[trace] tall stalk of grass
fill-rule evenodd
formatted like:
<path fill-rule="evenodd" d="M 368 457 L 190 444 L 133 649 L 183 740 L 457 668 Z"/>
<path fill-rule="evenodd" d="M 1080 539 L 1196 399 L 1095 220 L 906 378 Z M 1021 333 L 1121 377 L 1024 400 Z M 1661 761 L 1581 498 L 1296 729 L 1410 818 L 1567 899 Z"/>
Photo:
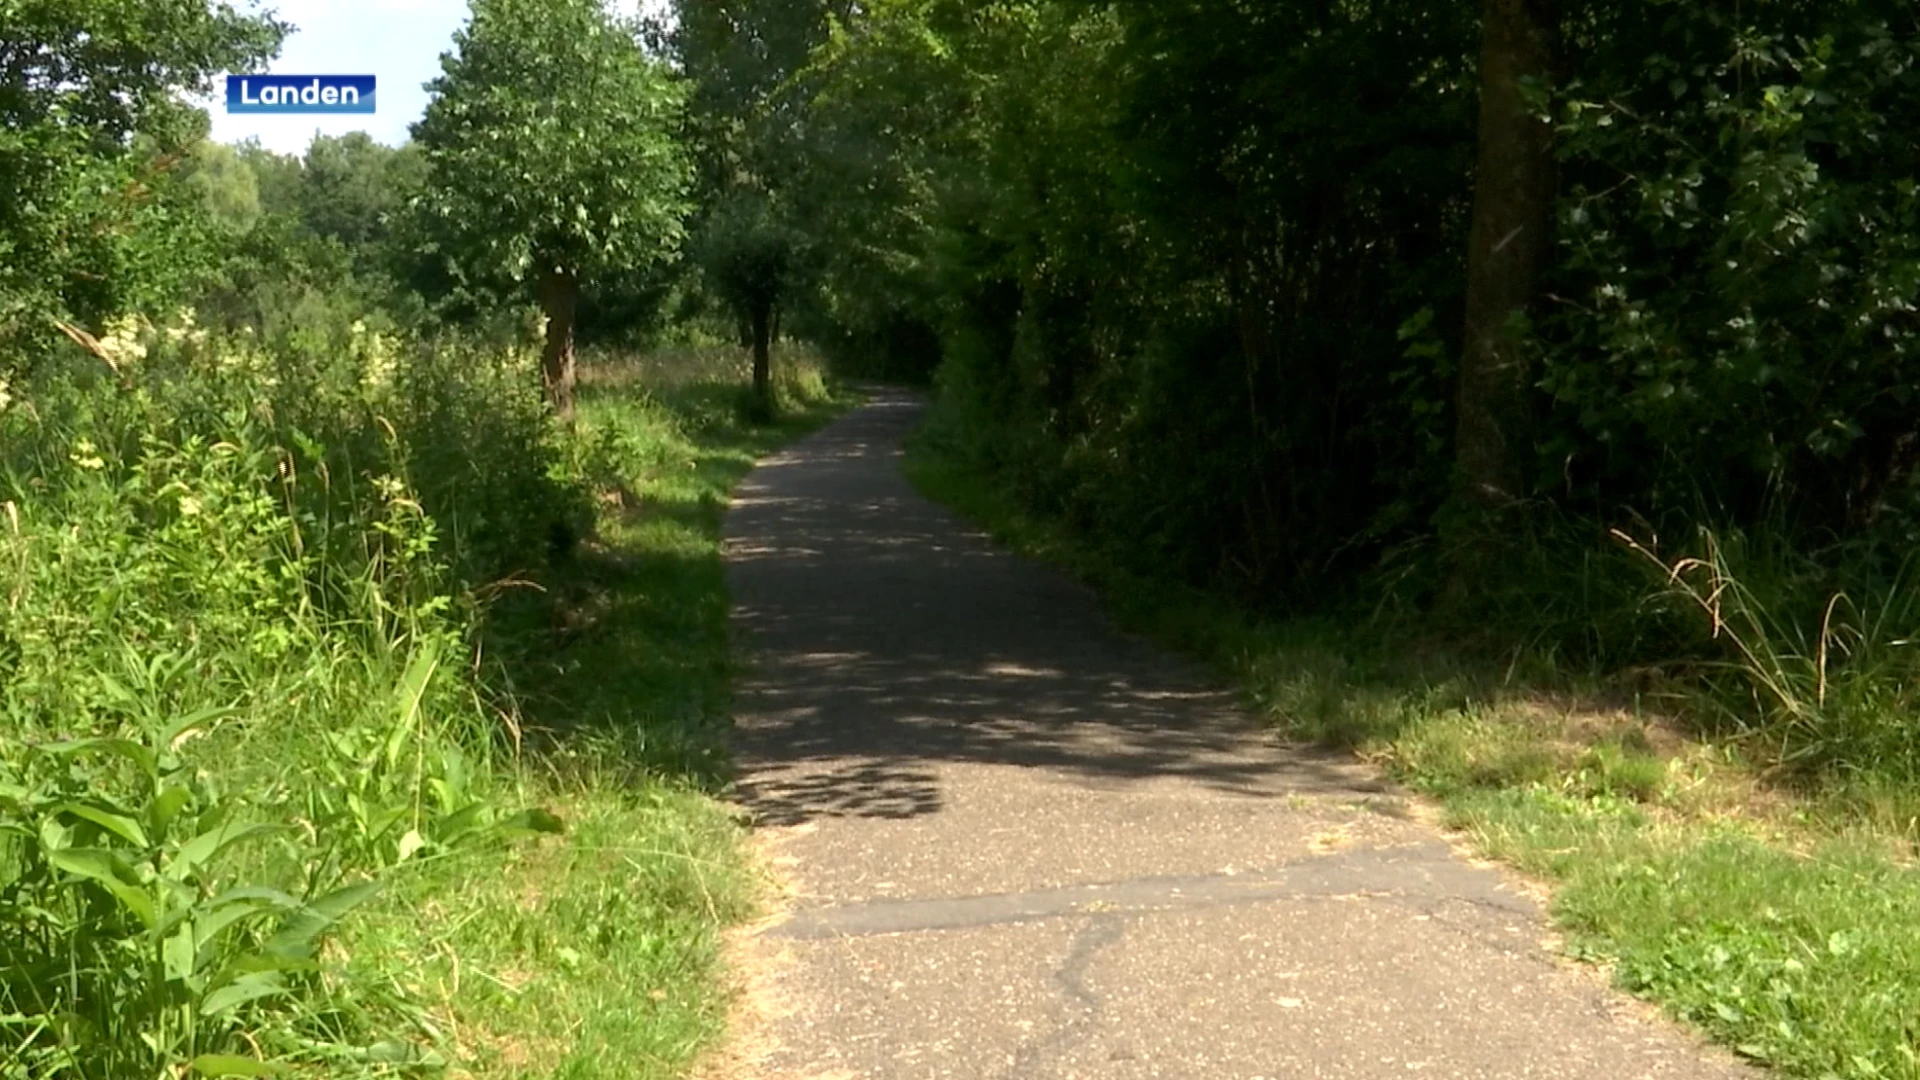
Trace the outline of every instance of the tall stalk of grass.
<path fill-rule="evenodd" d="M 1705 664 L 1717 710 L 1769 761 L 1786 770 L 1880 775 L 1906 782 L 1920 780 L 1920 725 L 1913 718 L 1920 681 L 1920 657 L 1913 634 L 1920 625 L 1920 598 L 1908 559 L 1891 578 L 1863 577 L 1858 597 L 1836 589 L 1808 602 L 1815 575 L 1766 570 L 1746 561 L 1760 578 L 1780 584 L 1764 595 L 1741 570 L 1744 546 L 1702 528 L 1698 554 L 1669 558 L 1619 529 L 1612 535 L 1659 572 L 1662 594 L 1696 613 L 1712 641 L 1722 644 L 1729 655 Z"/>

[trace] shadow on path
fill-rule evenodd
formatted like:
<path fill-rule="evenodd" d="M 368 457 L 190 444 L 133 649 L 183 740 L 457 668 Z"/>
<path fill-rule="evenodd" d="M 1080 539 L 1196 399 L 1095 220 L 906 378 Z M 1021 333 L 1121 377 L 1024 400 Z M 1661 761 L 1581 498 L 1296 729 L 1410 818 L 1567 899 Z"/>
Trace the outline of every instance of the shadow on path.
<path fill-rule="evenodd" d="M 872 404 L 763 463 L 737 490 L 726 531 L 735 624 L 748 665 L 736 711 L 740 799 L 763 825 L 791 825 L 822 817 L 909 818 L 942 810 L 941 763 L 970 762 L 1053 770 L 1095 787 L 1175 777 L 1220 790 L 1260 796 L 1284 792 L 1380 790 L 1346 758 L 1281 748 L 1250 732 L 1232 697 L 1160 650 L 1114 629 L 1088 590 L 1054 570 L 1011 556 L 913 491 L 899 471 L 902 441 L 921 416 L 921 402 L 902 391 L 880 390 Z"/>

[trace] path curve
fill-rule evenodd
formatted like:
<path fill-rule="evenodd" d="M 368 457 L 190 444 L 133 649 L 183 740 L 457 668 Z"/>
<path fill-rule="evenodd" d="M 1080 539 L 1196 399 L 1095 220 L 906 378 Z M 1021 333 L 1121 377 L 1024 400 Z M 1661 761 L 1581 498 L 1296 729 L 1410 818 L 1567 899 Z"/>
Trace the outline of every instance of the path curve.
<path fill-rule="evenodd" d="M 1053 570 L 1010 555 L 914 492 L 899 473 L 900 444 L 922 412 L 915 396 L 882 390 L 864 407 L 760 465 L 738 489 L 726 526 L 735 629 L 748 664 L 737 708 L 738 795 L 794 883 L 788 916 L 761 933 L 759 950 L 776 952 L 761 1077 L 815 1080 L 1389 1077 L 1715 1078 L 1751 1075 L 1548 953 L 1535 907 L 1496 872 L 1463 862 L 1374 775 L 1351 761 L 1279 746 L 1194 667 L 1112 627 L 1088 590 Z"/>

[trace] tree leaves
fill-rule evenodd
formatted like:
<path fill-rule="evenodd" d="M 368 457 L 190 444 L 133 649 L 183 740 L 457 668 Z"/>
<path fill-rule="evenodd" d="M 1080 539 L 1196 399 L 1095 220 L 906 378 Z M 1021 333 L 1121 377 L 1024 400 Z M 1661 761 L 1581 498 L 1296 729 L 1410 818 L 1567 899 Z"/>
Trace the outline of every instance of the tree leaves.
<path fill-rule="evenodd" d="M 680 244 L 689 172 L 687 158 L 675 137 L 683 94 L 661 63 L 644 55 L 631 27 L 615 20 L 599 0 L 473 0 L 471 21 L 455 38 L 455 50 L 441 58 L 443 74 L 429 86 L 434 97 L 413 133 L 427 161 L 426 207 L 434 239 L 463 273 L 476 282 L 528 282 L 542 266 L 586 279 L 650 268 L 674 256 Z"/>
<path fill-rule="evenodd" d="M 0 290 L 0 347 L 48 326 L 48 316 L 93 323 L 143 301 L 171 299 L 205 256 L 196 223 L 184 207 L 194 195 L 173 183 L 174 158 L 205 130 L 204 113 L 182 100 L 185 93 L 206 91 L 218 72 L 252 70 L 277 50 L 285 26 L 271 19 L 200 1 L 156 4 L 146 0 L 8 0 L 0 15 L 0 174 Z"/>

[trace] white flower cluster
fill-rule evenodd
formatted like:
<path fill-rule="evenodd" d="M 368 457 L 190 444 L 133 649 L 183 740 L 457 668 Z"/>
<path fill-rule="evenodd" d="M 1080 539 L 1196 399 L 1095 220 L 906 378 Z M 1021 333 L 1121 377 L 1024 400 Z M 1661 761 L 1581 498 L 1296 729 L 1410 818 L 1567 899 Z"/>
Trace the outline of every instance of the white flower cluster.
<path fill-rule="evenodd" d="M 363 387 L 376 393 L 384 393 L 392 388 L 399 363 L 398 351 L 390 338 L 380 333 L 369 330 L 364 322 L 356 320 L 351 327 L 351 347 L 361 366 Z"/>
<path fill-rule="evenodd" d="M 148 356 L 148 348 L 142 340 L 144 332 L 151 329 L 141 317 L 129 315 L 115 318 L 106 324 L 104 334 L 97 339 L 100 353 L 116 366 L 128 366 Z"/>
<path fill-rule="evenodd" d="M 173 325 L 164 331 L 167 341 L 175 345 L 184 344 L 199 347 L 204 345 L 208 339 L 208 330 L 197 325 L 196 311 L 191 307 L 183 307 L 176 313 Z"/>

